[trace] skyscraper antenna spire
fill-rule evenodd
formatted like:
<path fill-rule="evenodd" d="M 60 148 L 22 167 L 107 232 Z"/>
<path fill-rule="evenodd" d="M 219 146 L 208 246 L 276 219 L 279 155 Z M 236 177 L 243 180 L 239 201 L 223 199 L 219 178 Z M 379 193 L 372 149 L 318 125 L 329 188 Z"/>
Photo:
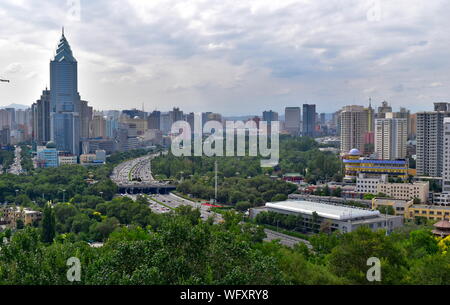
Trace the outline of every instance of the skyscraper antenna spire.
<path fill-rule="evenodd" d="M 62 36 L 64 36 L 64 26 L 62 26 Z"/>

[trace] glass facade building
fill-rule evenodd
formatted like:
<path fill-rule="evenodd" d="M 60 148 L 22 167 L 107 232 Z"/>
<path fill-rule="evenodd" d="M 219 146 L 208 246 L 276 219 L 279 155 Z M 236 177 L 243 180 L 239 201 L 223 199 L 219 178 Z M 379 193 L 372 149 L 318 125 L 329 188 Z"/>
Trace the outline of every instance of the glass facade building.
<path fill-rule="evenodd" d="M 50 98 L 51 126 L 51 138 L 55 143 L 58 151 L 68 152 L 74 155 L 79 155 L 80 145 L 80 131 L 81 127 L 80 120 L 80 96 L 78 92 L 77 73 L 77 62 L 73 55 L 69 44 L 63 32 L 57 48 L 56 54 L 54 58 L 50 63 L 50 90 L 51 94 Z"/>

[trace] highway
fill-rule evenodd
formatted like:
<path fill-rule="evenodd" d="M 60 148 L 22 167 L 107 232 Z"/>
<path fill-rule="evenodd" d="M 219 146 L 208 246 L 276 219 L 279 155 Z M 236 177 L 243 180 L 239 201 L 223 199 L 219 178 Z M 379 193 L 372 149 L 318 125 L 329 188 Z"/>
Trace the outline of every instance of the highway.
<path fill-rule="evenodd" d="M 219 223 L 223 220 L 221 215 L 213 212 L 209 206 L 206 206 L 196 202 L 182 198 L 172 193 L 166 195 L 156 194 L 151 196 L 159 201 L 171 207 L 175 208 L 183 205 L 187 205 L 196 208 L 200 208 L 201 218 L 206 221 L 209 217 L 213 217 L 215 223 Z"/>
<path fill-rule="evenodd" d="M 159 154 L 151 154 L 153 155 L 148 155 L 124 162 L 115 167 L 111 176 L 111 178 L 116 184 L 121 185 L 136 185 L 143 184 L 158 183 L 158 181 L 155 181 L 152 175 L 151 168 L 151 159 L 155 158 Z"/>
<path fill-rule="evenodd" d="M 215 223 L 219 223 L 223 221 L 222 216 L 210 210 L 210 207 L 204 206 L 198 203 L 182 198 L 172 193 L 168 195 L 155 194 L 151 195 L 143 194 L 125 194 L 121 195 L 136 200 L 139 195 L 147 198 L 150 202 L 149 208 L 155 213 L 161 214 L 168 213 L 173 209 L 185 205 L 200 209 L 201 219 L 205 221 L 210 217 L 213 217 Z"/>
<path fill-rule="evenodd" d="M 11 174 L 18 175 L 19 175 L 24 172 L 23 171 L 21 164 L 21 147 L 17 146 L 15 146 L 15 150 L 14 155 L 15 153 L 14 162 L 10 167 L 7 172 Z"/>

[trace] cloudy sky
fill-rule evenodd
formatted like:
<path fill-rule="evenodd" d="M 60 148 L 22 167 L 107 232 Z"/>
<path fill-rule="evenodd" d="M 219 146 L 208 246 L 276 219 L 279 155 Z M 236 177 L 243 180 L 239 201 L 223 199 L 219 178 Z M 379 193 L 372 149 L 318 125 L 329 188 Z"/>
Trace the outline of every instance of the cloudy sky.
<path fill-rule="evenodd" d="M 145 110 L 167 110 L 176 105 L 187 111 L 214 111 L 229 115 L 244 114 L 258 114 L 264 110 L 271 109 L 282 112 L 285 106 L 299 106 L 304 103 L 315 103 L 319 112 L 332 112 L 347 104 L 367 104 L 370 96 L 376 105 L 387 99 L 395 108 L 405 106 L 415 111 L 432 109 L 432 103 L 438 101 L 450 101 L 450 17 L 450 2 L 445 0 L 279 0 L 192 0 L 188 1 L 132 0 L 1 0 L 0 5 L 0 77 L 11 79 L 11 84 L 0 83 L 0 106 L 14 103 L 31 105 L 49 82 L 49 61 L 53 56 L 63 26 L 79 66 L 79 89 L 81 96 L 97 109 L 120 109 L 145 106 Z"/>

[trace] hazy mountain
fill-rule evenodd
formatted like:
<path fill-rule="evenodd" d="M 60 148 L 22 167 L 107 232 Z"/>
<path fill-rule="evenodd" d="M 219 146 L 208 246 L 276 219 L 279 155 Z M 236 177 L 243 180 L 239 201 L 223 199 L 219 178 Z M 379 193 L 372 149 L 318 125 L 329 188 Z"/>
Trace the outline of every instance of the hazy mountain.
<path fill-rule="evenodd" d="M 13 104 L 15 103 L 11 104 L 7 106 L 0 106 L 0 109 L 11 108 L 20 109 L 24 110 L 30 108 L 30 106 L 19 104 Z"/>

